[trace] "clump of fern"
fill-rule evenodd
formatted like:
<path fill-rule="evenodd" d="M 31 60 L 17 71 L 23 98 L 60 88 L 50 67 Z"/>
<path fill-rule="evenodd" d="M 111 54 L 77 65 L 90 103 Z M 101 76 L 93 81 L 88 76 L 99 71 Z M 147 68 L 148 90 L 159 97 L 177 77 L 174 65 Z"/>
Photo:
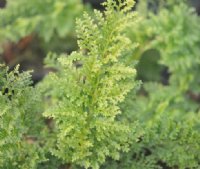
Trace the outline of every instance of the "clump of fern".
<path fill-rule="evenodd" d="M 98 169 L 100 165 L 105 162 L 106 157 L 111 157 L 118 160 L 121 151 L 128 152 L 129 142 L 133 132 L 129 125 L 121 121 L 116 118 L 121 112 L 119 105 L 125 98 L 128 93 L 136 87 L 138 83 L 134 78 L 137 72 L 133 68 L 124 62 L 128 56 L 130 50 L 134 46 L 124 33 L 125 28 L 135 21 L 135 13 L 130 11 L 135 3 L 132 0 L 118 1 L 109 0 L 103 4 L 106 10 L 102 12 L 95 10 L 93 16 L 85 13 L 81 19 L 77 19 L 77 31 L 79 51 L 75 52 L 68 56 L 60 56 L 54 64 L 58 71 L 57 73 L 50 73 L 41 85 L 46 93 L 47 98 L 52 98 L 49 100 L 50 104 L 43 115 L 54 120 L 54 129 L 56 136 L 55 145 L 52 149 L 52 154 L 63 160 L 67 163 L 77 164 L 86 168 L 90 167 Z"/>
<path fill-rule="evenodd" d="M 157 14 L 147 10 L 145 15 L 141 16 L 142 19 L 136 23 L 134 28 L 129 29 L 128 35 L 133 41 L 137 41 L 141 44 L 135 51 L 134 59 L 139 61 L 140 69 L 146 77 L 143 87 L 137 96 L 130 93 L 128 97 L 121 106 L 124 113 L 120 118 L 125 118 L 127 121 L 138 120 L 140 127 L 140 136 L 138 142 L 133 142 L 131 150 L 128 154 L 124 154 L 118 163 L 114 162 L 109 163 L 103 168 L 125 168 L 130 169 L 153 168 L 179 168 L 183 169 L 188 168 L 198 168 L 200 161 L 200 136 L 199 131 L 200 127 L 199 114 L 199 103 L 198 99 L 199 93 L 199 79 L 197 75 L 199 71 L 199 44 L 200 40 L 199 35 L 199 19 L 194 10 L 183 3 L 177 5 L 171 6 L 172 1 L 169 1 L 166 6 L 158 8 Z M 153 49 L 159 57 L 154 62 L 162 69 L 159 73 L 151 69 L 147 70 L 148 61 L 154 56 Z M 156 80 L 152 83 L 152 79 L 149 75 L 155 72 L 160 76 L 167 78 L 167 83 L 163 84 L 161 80 Z M 148 6 L 146 1 L 140 1 L 139 7 L 142 4 Z M 168 73 L 168 76 L 161 73 L 165 68 Z M 141 57 L 146 64 L 140 65 Z"/>
<path fill-rule="evenodd" d="M 121 156 L 120 162 L 110 162 L 103 168 L 128 168 L 126 169 L 134 168 L 139 169 L 152 168 L 152 169 L 165 167 L 172 168 L 176 167 L 181 168 L 196 168 L 199 166 L 200 156 L 199 151 L 200 153 L 199 116 L 199 105 L 183 95 L 182 91 L 177 89 L 175 86 L 163 86 L 162 84 L 154 83 L 145 83 L 144 85 L 145 96 L 141 94 L 136 97 L 129 94 L 123 105 L 121 106 L 124 113 L 124 115 L 120 117 L 129 120 L 127 121 L 137 120 L 140 125 L 138 128 L 140 135 L 138 141 L 132 142 L 132 147 L 130 152 Z"/>
<path fill-rule="evenodd" d="M 30 72 L 19 73 L 17 65 L 13 71 L 9 71 L 5 65 L 0 65 L 0 168 L 14 168 L 21 169 L 32 168 L 37 168 L 38 163 L 45 160 L 43 150 L 41 146 L 43 143 L 42 139 L 43 123 L 43 119 L 41 114 L 40 97 L 35 88 L 31 87 L 32 82 Z"/>

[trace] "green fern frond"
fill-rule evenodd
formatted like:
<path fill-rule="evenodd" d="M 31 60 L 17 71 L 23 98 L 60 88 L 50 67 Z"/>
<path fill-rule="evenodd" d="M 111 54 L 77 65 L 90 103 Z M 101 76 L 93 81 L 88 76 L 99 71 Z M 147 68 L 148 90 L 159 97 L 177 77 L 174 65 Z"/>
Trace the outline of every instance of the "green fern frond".
<path fill-rule="evenodd" d="M 126 57 L 126 53 L 134 45 L 124 33 L 125 29 L 130 23 L 135 22 L 135 12 L 130 12 L 135 2 L 131 0 L 123 1 L 113 1 L 109 0 L 103 4 L 107 10 L 102 12 L 95 10 L 93 17 L 85 13 L 81 19 L 77 19 L 77 29 L 78 43 L 80 50 L 71 54 L 70 56 L 61 56 L 58 60 L 60 66 L 58 73 L 52 73 L 46 77 L 44 84 L 49 85 L 49 95 L 52 97 L 51 102 L 52 105 L 44 114 L 47 118 L 54 118 L 57 135 L 56 142 L 56 146 L 52 151 L 53 154 L 67 162 L 80 165 L 86 167 L 99 168 L 100 165 L 105 162 L 106 157 L 111 157 L 117 160 L 120 156 L 119 151 L 128 151 L 128 145 L 131 129 L 129 126 L 117 120 L 116 116 L 121 113 L 119 105 L 125 98 L 128 92 L 134 88 L 137 82 L 134 79 L 136 72 L 131 66 L 127 66 L 122 60 Z"/>

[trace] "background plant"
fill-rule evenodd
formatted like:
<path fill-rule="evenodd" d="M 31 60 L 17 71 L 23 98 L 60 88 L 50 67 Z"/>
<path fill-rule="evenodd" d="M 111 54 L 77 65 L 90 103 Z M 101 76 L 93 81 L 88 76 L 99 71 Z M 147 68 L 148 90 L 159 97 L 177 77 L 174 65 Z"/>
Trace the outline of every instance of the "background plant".
<path fill-rule="evenodd" d="M 38 81 L 47 73 L 42 67 L 42 63 L 44 58 L 49 51 L 53 51 L 59 53 L 65 52 L 69 53 L 77 48 L 75 33 L 75 18 L 82 15 L 84 10 L 89 10 L 89 5 L 83 5 L 82 0 L 67 0 L 69 1 L 61 0 L 46 0 L 42 1 L 38 0 L 31 1 L 21 0 L 8 0 L 5 8 L 1 9 L 0 12 L 1 19 L 0 24 L 0 44 L 1 52 L 0 59 L 8 64 L 12 68 L 17 64 L 21 64 L 21 69 L 25 70 L 34 69 L 33 77 L 34 81 Z"/>
<path fill-rule="evenodd" d="M 141 21 L 135 24 L 134 29 L 129 29 L 128 34 L 131 39 L 138 41 L 140 44 L 133 54 L 132 60 L 139 60 L 138 68 L 138 78 L 144 80 L 143 87 L 137 96 L 130 94 L 122 106 L 122 110 L 125 112 L 126 116 L 121 116 L 129 121 L 133 119 L 139 120 L 141 136 L 138 142 L 133 142 L 133 147 L 129 154 L 124 155 L 118 163 L 110 163 L 102 168 L 107 168 L 167 168 L 198 168 L 200 159 L 199 152 L 200 145 L 199 140 L 199 102 L 198 98 L 199 94 L 199 83 L 197 75 L 199 64 L 199 19 L 194 10 L 184 3 L 171 6 L 170 2 L 157 7 L 156 14 L 152 10 L 148 8 L 148 2 L 143 1 L 138 5 L 139 11 L 143 8 L 145 15 L 141 16 Z"/>
<path fill-rule="evenodd" d="M 61 38 L 63 38 L 70 34 L 73 34 L 74 22 L 75 18 L 81 14 L 83 10 L 83 6 L 80 0 L 76 0 L 72 1 L 72 0 L 67 1 L 60 0 L 56 1 L 52 0 L 47 0 L 43 1 L 35 0 L 30 2 L 23 0 L 19 0 L 15 1 L 8 1 L 6 8 L 0 11 L 2 19 L 0 23 L 1 31 L 0 30 L 1 36 L 1 40 L 5 41 L 6 40 L 17 41 L 22 38 L 32 33 L 36 33 L 42 38 L 46 41 L 49 42 L 55 35 Z"/>
<path fill-rule="evenodd" d="M 32 168 L 37 168 L 37 164 L 45 160 L 43 148 L 42 148 L 44 144 L 43 139 L 44 124 L 41 112 L 40 99 L 39 93 L 30 85 L 32 84 L 30 72 L 18 73 L 19 66 L 17 66 L 11 73 L 5 65 L 0 65 L 0 168 L 4 169 L 17 168 L 21 169 Z"/>

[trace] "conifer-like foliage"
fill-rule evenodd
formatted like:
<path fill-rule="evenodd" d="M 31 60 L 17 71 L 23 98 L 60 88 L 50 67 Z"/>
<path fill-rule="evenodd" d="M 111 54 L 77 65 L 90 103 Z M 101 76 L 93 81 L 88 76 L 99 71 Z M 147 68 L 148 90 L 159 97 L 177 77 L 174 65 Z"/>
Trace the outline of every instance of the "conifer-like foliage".
<path fill-rule="evenodd" d="M 128 56 L 129 51 L 136 44 L 131 44 L 130 40 L 123 34 L 125 28 L 135 21 L 135 13 L 131 12 L 134 2 L 133 0 L 117 1 L 109 0 L 103 4 L 106 8 L 105 12 L 94 11 L 93 17 L 85 13 L 82 18 L 77 20 L 77 30 L 79 51 L 75 52 L 68 56 L 62 56 L 55 62 L 58 72 L 49 74 L 43 83 L 47 92 L 46 95 L 51 97 L 51 104 L 54 106 L 49 106 L 43 115 L 48 118 L 52 118 L 55 123 L 56 143 L 52 150 L 52 154 L 66 162 L 80 165 L 86 167 L 99 168 L 99 165 L 105 162 L 106 157 L 111 157 L 115 159 L 119 159 L 120 151 L 128 151 L 129 142 L 132 131 L 128 124 L 118 120 L 116 118 L 121 112 L 119 105 L 123 101 L 130 90 L 134 89 L 137 83 L 134 79 L 136 72 L 132 67 L 123 62 Z"/>
<path fill-rule="evenodd" d="M 19 169 L 36 168 L 38 163 L 44 160 L 43 153 L 39 143 L 41 139 L 39 133 L 42 128 L 41 113 L 39 98 L 39 96 L 34 88 L 30 86 L 32 84 L 30 72 L 19 73 L 18 66 L 12 71 L 8 71 L 8 68 L 4 65 L 0 65 L 0 169 L 10 169 L 15 168 Z"/>

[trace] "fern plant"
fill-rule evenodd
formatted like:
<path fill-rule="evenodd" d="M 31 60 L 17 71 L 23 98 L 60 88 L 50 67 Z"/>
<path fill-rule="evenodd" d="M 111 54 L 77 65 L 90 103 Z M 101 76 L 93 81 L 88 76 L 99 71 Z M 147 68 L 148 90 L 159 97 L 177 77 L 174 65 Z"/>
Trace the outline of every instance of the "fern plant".
<path fill-rule="evenodd" d="M 200 124 L 199 119 L 199 104 L 184 96 L 181 90 L 177 90 L 176 86 L 164 86 L 161 84 L 148 82 L 144 84 L 144 89 L 148 97 L 141 94 L 136 97 L 130 93 L 121 107 L 124 113 L 120 118 L 124 118 L 129 122 L 137 120 L 139 124 L 137 133 L 140 133 L 138 141 L 133 141 L 131 150 L 127 154 L 123 154 L 118 162 L 108 161 L 107 165 L 103 166 L 103 168 L 112 168 L 143 169 L 150 168 L 154 169 L 161 168 L 179 168 L 183 169 L 188 168 L 198 168 L 200 159 L 200 141 L 199 128 Z"/>
<path fill-rule="evenodd" d="M 85 13 L 77 22 L 77 34 L 79 50 L 68 55 L 64 54 L 60 56 L 50 53 L 46 59 L 46 65 L 54 70 L 46 76 L 44 80 L 33 88 L 30 72 L 19 73 L 19 65 L 12 72 L 4 65 L 0 65 L 0 168 L 5 169 L 32 169 L 83 168 L 126 169 L 199 168 L 200 160 L 200 139 L 199 102 L 198 98 L 199 92 L 199 81 L 198 77 L 199 67 L 199 19 L 191 8 L 184 3 L 176 5 L 178 1 L 159 1 L 155 16 L 155 10 L 147 10 L 148 5 L 147 1 L 140 1 L 138 10 L 146 9 L 140 20 L 136 23 L 136 13 L 132 11 L 134 0 L 107 0 L 104 4 L 105 12 L 95 11 L 91 14 Z M 11 30 L 10 23 L 20 24 L 25 31 L 18 38 L 33 31 L 37 31 L 37 24 L 44 22 L 40 14 L 47 14 L 47 19 L 51 16 L 60 16 L 66 6 L 64 1 L 34 1 L 29 3 L 42 8 L 32 9 L 26 1 L 19 0 L 27 8 L 12 17 L 3 10 L 2 15 L 11 19 L 3 23 L 6 27 L 6 31 Z M 147 64 L 140 64 L 148 58 L 155 72 L 163 70 L 162 64 L 169 73 L 169 79 L 167 84 L 163 84 L 156 76 L 153 83 L 149 77 L 152 72 L 147 72 Z M 139 82 L 135 80 L 136 72 L 134 60 L 138 60 L 140 67 L 137 71 L 144 71 L 146 77 L 142 89 L 138 90 Z M 55 20 L 55 26 L 45 36 L 53 38 L 55 31 L 62 37 L 62 28 Z M 9 9 L 17 8 L 18 4 L 10 1 Z M 150 52 L 160 57 L 151 60 Z M 44 8 L 45 2 L 53 8 Z M 32 21 L 23 17 L 27 13 L 27 18 L 32 17 Z M 141 45 L 135 49 L 136 45 L 135 40 Z M 44 37 L 47 41 L 51 39 Z M 17 18 L 18 14 L 22 18 Z"/>
<path fill-rule="evenodd" d="M 40 144 L 43 144 L 42 137 L 43 126 L 39 96 L 34 88 L 30 86 L 32 84 L 30 72 L 19 73 L 18 66 L 12 71 L 8 71 L 8 68 L 4 65 L 0 65 L 0 168 L 5 169 L 15 168 L 22 169 L 33 168 L 37 168 L 37 164 L 45 160 L 43 150 Z"/>
<path fill-rule="evenodd" d="M 121 121 L 116 118 L 121 112 L 119 105 L 125 98 L 129 91 L 134 90 L 138 83 L 134 79 L 136 72 L 132 67 L 127 65 L 124 61 L 128 54 L 130 49 L 134 46 L 123 32 L 128 25 L 135 21 L 135 13 L 130 12 L 134 4 L 133 0 L 121 1 L 117 1 L 109 0 L 103 4 L 106 9 L 104 13 L 95 10 L 93 17 L 85 13 L 82 18 L 77 20 L 77 30 L 79 51 L 75 52 L 68 56 L 60 56 L 58 60 L 52 65 L 59 70 L 57 73 L 50 73 L 41 85 L 47 97 L 51 96 L 50 104 L 43 115 L 48 118 L 52 118 L 55 124 L 55 135 L 56 133 L 55 145 L 52 149 L 52 154 L 66 162 L 86 167 L 99 168 L 100 165 L 105 162 L 106 157 L 111 157 L 114 159 L 119 159 L 120 151 L 128 151 L 129 141 L 133 132 L 129 125 Z M 53 56 L 50 55 L 51 60 L 55 60 Z"/>
<path fill-rule="evenodd" d="M 159 56 L 154 62 L 165 66 L 169 73 L 169 82 L 163 86 L 162 81 L 151 82 L 152 79 L 146 75 L 156 71 L 149 69 L 148 73 L 146 67 L 140 67 L 139 71 L 143 71 L 147 78 L 143 85 L 144 86 L 137 96 L 130 93 L 125 102 L 121 106 L 124 113 L 120 118 L 125 119 L 129 122 L 133 120 L 138 120 L 140 125 L 139 128 L 140 136 L 138 142 L 133 142 L 131 150 L 128 154 L 123 154 L 119 162 L 109 162 L 102 168 L 123 168 L 132 169 L 150 168 L 154 169 L 159 168 L 178 168 L 182 169 L 189 168 L 199 168 L 200 156 L 199 152 L 200 148 L 200 139 L 199 128 L 200 124 L 199 117 L 199 102 L 196 98 L 199 94 L 199 78 L 196 76 L 199 71 L 199 28 L 199 19 L 193 9 L 183 3 L 178 5 L 161 7 L 159 9 L 157 15 L 149 11 L 143 16 L 140 22 L 136 23 L 134 28 L 129 29 L 128 34 L 130 38 L 139 42 L 140 46 L 135 51 L 133 58 L 140 61 L 145 55 L 146 62 L 153 59 L 152 50 L 157 51 L 156 55 Z M 143 5 L 148 2 L 142 1 Z"/>

